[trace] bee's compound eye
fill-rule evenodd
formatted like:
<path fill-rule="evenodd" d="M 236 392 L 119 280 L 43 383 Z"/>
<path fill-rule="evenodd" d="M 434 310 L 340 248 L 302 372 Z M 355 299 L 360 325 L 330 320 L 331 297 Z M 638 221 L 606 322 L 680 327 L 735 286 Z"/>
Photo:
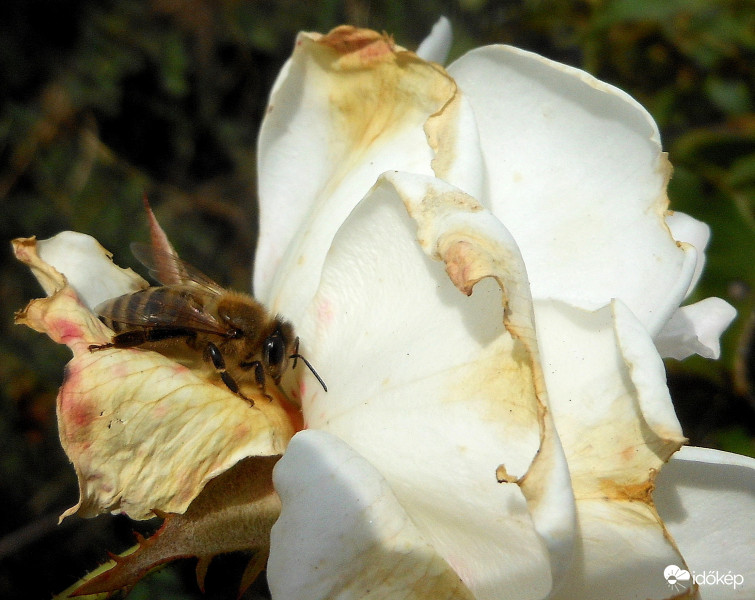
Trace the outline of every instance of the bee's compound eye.
<path fill-rule="evenodd" d="M 279 365 L 283 362 L 285 355 L 285 345 L 280 333 L 274 333 L 265 340 L 263 350 L 263 359 L 266 364 L 270 366 L 275 366 Z"/>

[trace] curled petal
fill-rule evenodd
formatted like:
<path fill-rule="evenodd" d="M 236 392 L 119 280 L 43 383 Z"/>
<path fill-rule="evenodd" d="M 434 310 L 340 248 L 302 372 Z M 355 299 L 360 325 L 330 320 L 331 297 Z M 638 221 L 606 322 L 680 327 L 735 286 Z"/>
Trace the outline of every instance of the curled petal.
<path fill-rule="evenodd" d="M 208 481 L 248 456 L 270 456 L 282 453 L 293 432 L 293 427 L 278 398 L 274 403 L 258 394 L 255 386 L 246 394 L 258 398 L 254 406 L 191 370 L 158 353 L 137 349 L 108 349 L 92 352 L 89 347 L 109 342 L 112 334 L 81 301 L 62 275 L 38 257 L 33 242 L 19 245 L 19 257 L 50 283 L 54 291 L 50 297 L 32 301 L 17 317 L 17 321 L 49 335 L 55 341 L 69 345 L 74 355 L 67 368 L 57 401 L 58 426 L 62 444 L 77 472 L 80 490 L 79 504 L 64 513 L 91 516 L 104 512 L 123 512 L 136 519 L 154 517 L 154 510 L 165 512 L 183 512 Z"/>
<path fill-rule="evenodd" d="M 614 332 L 618 349 L 623 359 L 622 371 L 626 370 L 630 376 L 632 385 L 628 390 L 635 398 L 638 415 L 660 439 L 669 440 L 672 448 L 682 437 L 681 430 L 666 382 L 666 374 L 664 364 L 655 349 L 653 341 L 647 334 L 642 325 L 623 303 L 617 300 L 613 302 L 612 307 Z"/>
<path fill-rule="evenodd" d="M 76 232 L 66 231 L 48 239 L 38 241 L 34 238 L 20 238 L 13 241 L 14 252 L 17 258 L 30 267 L 45 291 L 49 295 L 62 288 L 64 284 L 60 274 L 65 272 L 67 282 L 86 306 L 91 308 L 108 299 L 148 287 L 148 283 L 130 269 L 123 269 L 112 263 L 112 254 L 103 248 L 93 237 Z"/>
<path fill-rule="evenodd" d="M 547 404 L 537 354 L 526 275 L 515 244 L 500 222 L 468 195 L 438 179 L 402 173 L 386 173 L 351 214 L 334 239 L 323 268 L 321 283 L 310 309 L 297 327 L 307 344 L 306 352 L 330 387 L 326 398 L 309 380 L 300 394 L 307 426 L 336 435 L 378 470 L 423 536 L 458 573 L 476 598 L 497 598 L 504 584 L 513 599 L 548 593 L 552 550 L 567 540 L 568 550 L 575 520 L 568 474 L 554 429 L 547 425 Z M 549 512 L 551 521 L 537 519 Z M 533 549 L 525 558 L 520 549 Z"/>
<path fill-rule="evenodd" d="M 669 461 L 657 478 L 654 498 L 658 511 L 682 554 L 692 574 L 719 573 L 723 578 L 727 575 L 741 577 L 739 587 L 732 586 L 732 580 L 727 584 L 700 585 L 702 598 L 727 600 L 738 598 L 742 599 L 755 597 L 755 563 L 752 559 L 752 551 L 755 546 L 755 528 L 752 523 L 755 512 L 755 459 L 704 448 L 684 447 Z"/>
<path fill-rule="evenodd" d="M 544 369 L 553 417 L 569 464 L 578 517 L 578 543 L 570 570 L 558 589 L 557 598 L 602 598 L 609 580 L 615 597 L 664 597 L 666 582 L 659 575 L 670 562 L 683 563 L 654 509 L 651 494 L 655 474 L 684 440 L 666 388 L 663 366 L 644 327 L 625 305 L 617 301 L 598 311 L 585 311 L 552 301 L 534 303 Z"/>
<path fill-rule="evenodd" d="M 540 345 L 552 412 L 569 462 L 576 494 L 602 495 L 608 479 L 618 485 L 647 485 L 651 469 L 657 469 L 680 447 L 684 439 L 667 390 L 660 356 L 645 353 L 652 344 L 645 330 L 626 307 L 616 302 L 598 311 L 582 311 L 556 301 L 535 303 Z"/>
<path fill-rule="evenodd" d="M 402 198 L 408 211 L 418 224 L 418 240 L 426 253 L 445 262 L 447 274 L 457 288 L 468 295 L 472 294 L 474 286 L 486 278 L 494 278 L 504 291 L 504 324 L 508 332 L 525 347 L 533 365 L 533 386 L 539 401 L 538 408 L 542 419 L 538 455 L 525 475 L 518 482 L 527 502 L 536 529 L 550 551 L 552 575 L 557 582 L 571 561 L 574 538 L 574 508 L 568 471 L 563 468 L 565 458 L 547 404 L 534 325 L 534 318 L 526 271 L 515 241 L 499 221 L 469 197 L 443 182 L 394 173 L 384 175 L 385 181 L 390 182 Z M 511 477 L 505 465 L 501 465 L 505 480 Z"/>
<path fill-rule="evenodd" d="M 326 35 L 302 34 L 272 93 L 259 141 L 260 233 L 255 272 L 255 295 L 276 311 L 297 323 L 315 292 L 325 256 L 337 229 L 383 171 L 398 169 L 445 178 L 475 196 L 483 190 L 484 181 L 477 129 L 470 105 L 459 92 L 454 82 L 441 67 L 395 45 L 390 38 L 371 31 L 341 26 Z"/>
<path fill-rule="evenodd" d="M 659 353 L 664 357 L 682 360 L 693 354 L 698 354 L 703 357 L 717 359 L 720 355 L 720 337 L 736 317 L 736 309 L 720 298 L 711 297 L 690 305 L 678 308 L 654 340 Z"/>
<path fill-rule="evenodd" d="M 70 286 L 64 274 L 39 256 L 39 246 L 45 247 L 48 258 L 57 262 L 62 269 L 72 268 L 72 275 L 89 294 L 90 301 L 99 302 L 102 296 L 113 291 L 125 293 L 146 287 L 146 282 L 131 271 L 124 271 L 112 263 L 109 253 L 89 236 L 72 232 L 64 232 L 50 239 L 39 241 L 34 238 L 17 238 L 12 243 L 15 257 L 30 268 L 44 290 L 51 297 L 31 301 L 25 309 L 16 313 L 16 322 L 48 335 L 54 342 L 68 345 L 74 353 L 87 353 L 89 345 L 108 343 L 111 332 L 82 302 L 74 288 Z M 105 282 L 89 284 L 98 287 L 93 291 L 87 285 L 84 275 L 90 268 L 92 273 L 107 278 Z"/>
<path fill-rule="evenodd" d="M 283 510 L 271 533 L 272 552 L 268 564 L 268 578 L 273 596 L 287 599 L 328 600 L 335 598 L 361 598 L 390 599 L 398 597 L 414 600 L 435 599 L 470 600 L 474 598 L 458 575 L 423 536 L 381 475 L 371 464 L 338 438 L 321 431 L 309 430 L 294 436 L 285 455 L 275 470 L 274 483 L 281 497 Z"/>
<path fill-rule="evenodd" d="M 279 295 L 271 291 L 274 272 L 285 273 L 285 281 L 278 285 L 295 285 L 300 291 L 289 298 L 300 297 L 306 302 L 314 291 L 325 252 L 338 226 L 383 171 L 400 166 L 429 174 L 432 154 L 422 127 L 428 117 L 442 108 L 455 91 L 454 83 L 441 69 L 394 45 L 390 38 L 372 31 L 342 26 L 324 36 L 317 34 L 300 34 L 294 53 L 272 92 L 259 140 L 260 236 L 256 262 L 255 294 L 264 301 Z M 300 311 L 292 305 L 273 307 L 295 320 Z M 308 248 L 302 264 L 301 246 Z M 321 248 L 319 256 L 313 248 Z"/>
<path fill-rule="evenodd" d="M 669 228 L 674 239 L 692 246 L 697 250 L 698 260 L 695 267 L 695 271 L 687 293 L 688 296 L 692 291 L 698 282 L 705 264 L 705 250 L 710 239 L 710 227 L 706 224 L 683 213 L 674 211 L 667 215 L 665 221 Z"/>
<path fill-rule="evenodd" d="M 519 243 L 536 299 L 556 299 L 587 310 L 599 309 L 615 298 L 621 299 L 652 334 L 657 333 L 689 289 L 697 259 L 694 253 L 677 245 L 664 221 L 668 202 L 665 190 L 671 167 L 661 149 L 657 127 L 647 112 L 627 94 L 578 70 L 512 47 L 490 46 L 472 51 L 449 66 L 449 71 L 471 103 L 478 124 L 489 184 L 487 198 L 494 213 L 500 218 Z"/>

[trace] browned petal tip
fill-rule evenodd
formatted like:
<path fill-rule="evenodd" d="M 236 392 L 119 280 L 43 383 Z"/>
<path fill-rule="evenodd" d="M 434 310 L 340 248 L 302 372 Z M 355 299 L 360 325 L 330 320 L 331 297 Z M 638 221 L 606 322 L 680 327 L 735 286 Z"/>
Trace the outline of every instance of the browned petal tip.
<path fill-rule="evenodd" d="M 499 483 L 513 483 L 517 481 L 517 478 L 509 475 L 504 464 L 502 464 L 497 467 L 496 472 L 496 478 Z"/>
<path fill-rule="evenodd" d="M 28 238 L 16 238 L 11 241 L 12 249 L 15 257 L 24 264 L 30 264 L 31 260 L 31 254 L 35 252 L 36 242 L 36 235 Z"/>
<path fill-rule="evenodd" d="M 397 48 L 391 36 L 368 29 L 363 29 L 348 25 L 342 25 L 332 30 L 327 34 L 316 41 L 320 44 L 329 47 L 342 56 L 350 55 L 350 61 L 364 65 L 376 62 L 381 62 L 393 56 Z"/>

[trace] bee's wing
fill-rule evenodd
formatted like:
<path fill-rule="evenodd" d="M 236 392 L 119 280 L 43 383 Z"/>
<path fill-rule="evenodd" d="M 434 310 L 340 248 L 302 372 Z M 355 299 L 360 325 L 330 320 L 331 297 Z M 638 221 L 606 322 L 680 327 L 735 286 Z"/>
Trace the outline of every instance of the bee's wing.
<path fill-rule="evenodd" d="M 228 325 L 222 323 L 204 309 L 203 292 L 192 286 L 167 286 L 156 288 L 149 288 L 119 297 L 108 300 L 95 307 L 94 312 L 100 316 L 116 323 L 136 327 L 155 327 L 188 329 L 199 332 L 222 335 L 228 335 L 231 331 Z"/>
<path fill-rule="evenodd" d="M 149 269 L 150 275 L 160 283 L 166 286 L 179 285 L 196 285 L 211 293 L 218 295 L 224 293 L 224 289 L 218 284 L 199 270 L 172 253 L 147 244 L 132 242 L 131 247 L 132 253 L 143 265 Z"/>

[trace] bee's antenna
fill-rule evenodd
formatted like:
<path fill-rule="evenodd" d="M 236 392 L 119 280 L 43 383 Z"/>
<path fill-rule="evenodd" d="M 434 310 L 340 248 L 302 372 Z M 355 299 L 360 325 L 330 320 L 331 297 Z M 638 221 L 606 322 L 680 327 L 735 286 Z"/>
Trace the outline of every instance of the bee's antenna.
<path fill-rule="evenodd" d="M 299 338 L 297 337 L 295 341 L 294 352 L 289 358 L 293 358 L 294 362 L 292 366 L 293 370 L 296 366 L 296 362 L 299 358 L 305 364 L 316 378 L 326 393 L 328 390 L 326 384 L 316 371 L 311 364 L 305 357 L 298 353 L 299 343 Z"/>
<path fill-rule="evenodd" d="M 294 360 L 299 359 L 304 363 L 316 378 L 326 393 L 328 390 L 326 384 L 313 367 L 307 359 L 300 354 L 297 353 L 290 356 L 290 358 L 294 358 Z"/>

